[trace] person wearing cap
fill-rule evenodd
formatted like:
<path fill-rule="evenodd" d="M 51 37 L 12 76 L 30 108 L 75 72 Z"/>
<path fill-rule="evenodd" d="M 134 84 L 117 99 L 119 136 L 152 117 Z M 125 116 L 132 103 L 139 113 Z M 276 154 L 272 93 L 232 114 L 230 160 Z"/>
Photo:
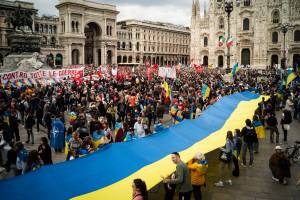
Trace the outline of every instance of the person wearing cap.
<path fill-rule="evenodd" d="M 188 162 L 187 165 L 190 171 L 191 177 L 191 181 L 193 189 L 193 192 L 195 200 L 200 200 L 202 199 L 201 186 L 204 186 L 206 181 L 205 180 L 205 175 L 207 174 L 208 164 L 206 160 L 205 161 L 205 156 L 200 152 L 196 152 L 193 158 L 193 159 Z"/>
<path fill-rule="evenodd" d="M 272 173 L 272 178 L 273 180 L 282 184 L 287 185 L 287 178 L 289 178 L 291 177 L 290 168 L 291 165 L 289 160 L 286 156 L 282 150 L 283 150 L 281 146 L 276 146 L 275 148 L 275 152 L 271 157 L 269 161 L 269 167 Z"/>

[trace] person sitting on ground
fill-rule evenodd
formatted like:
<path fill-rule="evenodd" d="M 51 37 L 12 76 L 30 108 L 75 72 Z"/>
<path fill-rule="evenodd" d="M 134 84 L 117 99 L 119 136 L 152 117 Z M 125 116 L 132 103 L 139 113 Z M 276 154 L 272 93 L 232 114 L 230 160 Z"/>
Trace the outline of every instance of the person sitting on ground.
<path fill-rule="evenodd" d="M 42 163 L 40 159 L 39 154 L 37 150 L 34 150 L 30 151 L 28 155 L 27 162 L 25 170 L 25 174 L 26 173 L 37 170 L 38 169 L 42 166 Z"/>
<path fill-rule="evenodd" d="M 289 160 L 285 155 L 283 151 L 281 146 L 276 146 L 275 148 L 275 152 L 270 158 L 269 162 L 269 166 L 273 176 L 272 177 L 273 180 L 282 184 L 286 185 L 287 183 L 287 178 L 289 178 L 291 177 L 290 168 L 291 165 Z"/>
<path fill-rule="evenodd" d="M 81 154 L 86 154 L 93 153 L 94 151 L 94 146 L 92 140 L 93 139 L 89 136 L 86 136 L 83 141 L 81 148 L 81 150 L 79 151 L 84 152 Z"/>
<path fill-rule="evenodd" d="M 72 138 L 69 142 L 68 154 L 66 160 L 70 160 L 72 158 L 70 157 L 78 158 L 79 156 L 79 151 L 81 147 L 82 143 L 82 141 L 79 137 L 79 134 L 77 132 L 73 132 L 72 137 Z"/>

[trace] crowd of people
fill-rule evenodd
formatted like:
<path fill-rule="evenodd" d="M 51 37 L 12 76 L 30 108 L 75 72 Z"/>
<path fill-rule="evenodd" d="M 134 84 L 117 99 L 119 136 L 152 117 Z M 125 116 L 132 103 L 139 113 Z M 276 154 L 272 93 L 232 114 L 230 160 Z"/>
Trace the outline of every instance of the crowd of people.
<path fill-rule="evenodd" d="M 34 84 L 30 86 L 18 88 L 9 85 L 0 89 L 0 128 L 1 150 L 0 163 L 7 172 L 13 171 L 13 175 L 18 175 L 33 171 L 45 165 L 53 164 L 51 147 L 57 152 L 65 152 L 67 161 L 93 152 L 109 143 L 124 142 L 153 134 L 168 126 L 186 119 L 194 119 L 201 115 L 201 112 L 224 96 L 248 90 L 270 95 L 270 99 L 260 104 L 252 120 L 247 120 L 245 128 L 241 130 L 228 131 L 226 144 L 222 151 L 223 161 L 220 170 L 221 180 L 215 185 L 222 186 L 225 167 L 231 168 L 232 161 L 236 165 L 241 152 L 242 156 L 242 166 L 246 166 L 246 150 L 250 152 L 250 166 L 252 166 L 254 158 L 253 153 L 259 151 L 257 135 L 255 129 L 261 124 L 270 130 L 270 142 L 274 142 L 274 132 L 276 135 L 275 142 L 279 143 L 278 123 L 275 114 L 275 110 L 284 109 L 281 122 L 285 142 L 287 138 L 292 116 L 299 119 L 300 103 L 299 93 L 300 89 L 297 79 L 292 85 L 283 89 L 280 85 L 281 76 L 273 69 L 261 73 L 253 69 L 240 70 L 232 82 L 226 82 L 223 77 L 226 72 L 220 69 L 203 69 L 200 73 L 193 67 L 177 68 L 177 79 L 170 79 L 158 76 L 154 68 L 150 77 L 145 66 L 134 70 L 119 67 L 119 75 L 113 76 L 110 71 L 106 76 L 99 70 L 89 70 L 81 80 L 70 78 L 48 85 Z M 186 168 L 181 163 L 179 167 L 181 172 L 191 171 L 192 179 L 191 186 L 183 186 L 178 190 L 184 193 L 193 189 L 195 198 L 201 200 L 200 186 L 204 184 L 203 175 L 192 175 L 196 165 L 207 166 L 203 155 L 198 153 Z M 176 174 L 174 179 L 164 179 L 167 189 L 172 190 L 172 185 L 182 182 L 182 174 Z M 35 137 L 38 133 L 42 135 L 38 149 L 29 151 L 25 147 L 23 142 L 33 144 L 37 142 Z M 26 141 L 21 141 L 20 130 L 23 126 L 28 136 Z M 207 85 L 211 89 L 207 98 L 202 92 L 203 85 Z M 174 153 L 173 163 L 180 163 L 179 154 Z M 134 182 L 135 188 L 143 187 L 140 179 Z M 172 118 L 172 122 L 167 122 L 164 117 L 168 113 Z M 274 179 L 285 181 L 274 173 Z M 186 200 L 189 194 L 182 194 Z M 42 130 L 46 130 L 47 134 L 43 135 Z M 231 180 L 227 180 L 228 184 L 232 184 Z"/>

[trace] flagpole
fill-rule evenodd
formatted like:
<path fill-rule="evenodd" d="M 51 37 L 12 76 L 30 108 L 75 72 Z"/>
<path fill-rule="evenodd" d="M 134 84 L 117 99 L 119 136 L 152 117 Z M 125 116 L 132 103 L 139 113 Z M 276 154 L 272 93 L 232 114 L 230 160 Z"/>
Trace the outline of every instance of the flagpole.
<path fill-rule="evenodd" d="M 228 19 L 227 17 L 228 22 L 227 20 L 228 26 L 228 38 L 230 38 L 230 14 L 233 10 L 233 2 L 229 0 L 225 2 L 225 11 L 227 14 Z M 230 47 L 231 46 L 227 45 L 227 69 L 229 73 L 230 67 Z"/>

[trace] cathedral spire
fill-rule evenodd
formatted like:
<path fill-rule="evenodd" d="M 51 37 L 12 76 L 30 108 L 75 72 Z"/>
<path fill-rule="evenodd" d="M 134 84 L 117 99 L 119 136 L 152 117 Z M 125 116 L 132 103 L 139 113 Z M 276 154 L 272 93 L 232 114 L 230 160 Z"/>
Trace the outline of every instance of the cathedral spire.
<path fill-rule="evenodd" d="M 200 16 L 200 5 L 199 0 L 196 0 L 195 5 L 195 11 L 197 16 Z"/>
<path fill-rule="evenodd" d="M 206 2 L 204 2 L 204 16 L 208 15 L 207 14 L 207 9 Z"/>
<path fill-rule="evenodd" d="M 192 16 L 196 16 L 196 13 L 195 4 L 194 0 L 193 0 L 192 9 Z"/>

